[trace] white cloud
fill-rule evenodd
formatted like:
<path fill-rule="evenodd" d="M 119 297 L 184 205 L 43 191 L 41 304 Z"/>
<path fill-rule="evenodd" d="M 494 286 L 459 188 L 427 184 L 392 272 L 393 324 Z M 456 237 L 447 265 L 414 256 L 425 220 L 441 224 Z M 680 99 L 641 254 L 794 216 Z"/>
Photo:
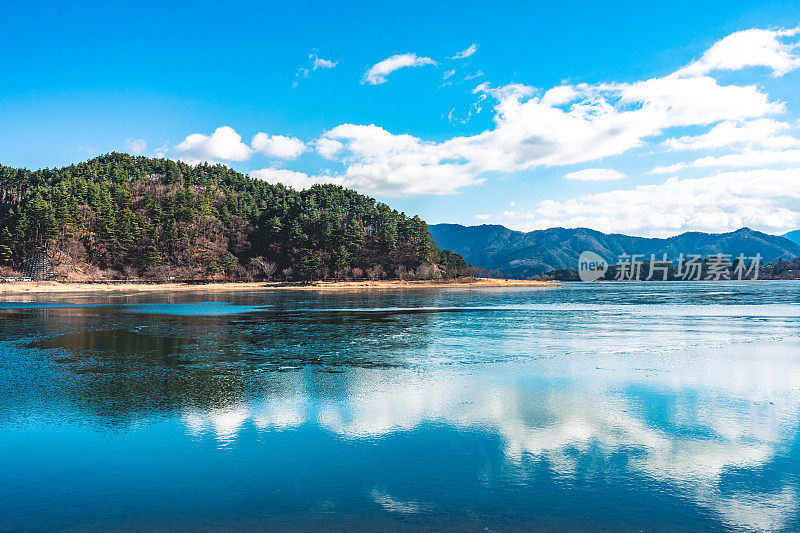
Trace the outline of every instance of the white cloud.
<path fill-rule="evenodd" d="M 564 178 L 568 180 L 589 181 L 605 181 L 620 180 L 626 177 L 626 175 L 614 169 L 606 168 L 590 168 L 565 174 Z"/>
<path fill-rule="evenodd" d="M 471 56 L 477 52 L 478 45 L 474 43 L 469 46 L 469 47 L 462 51 L 455 54 L 452 58 L 453 60 L 462 59 Z"/>
<path fill-rule="evenodd" d="M 476 214 L 475 217 L 476 219 L 481 220 L 483 221 L 488 220 L 491 218 L 491 214 Z"/>
<path fill-rule="evenodd" d="M 543 105 L 550 106 L 559 106 L 573 101 L 578 98 L 579 94 L 573 86 L 566 86 L 562 85 L 549 89 L 543 96 L 541 102 Z"/>
<path fill-rule="evenodd" d="M 503 218 L 511 220 L 533 220 L 537 218 L 536 214 L 532 212 L 525 212 L 513 210 L 504 210 L 502 214 Z"/>
<path fill-rule="evenodd" d="M 365 74 L 362 80 L 362 84 L 378 85 L 386 82 L 388 75 L 397 70 L 402 68 L 423 66 L 426 65 L 436 65 L 435 61 L 428 57 L 419 57 L 413 53 L 395 55 L 381 61 L 370 68 Z"/>
<path fill-rule="evenodd" d="M 311 53 L 308 58 L 313 59 L 312 69 L 315 70 L 322 68 L 323 69 L 331 69 L 336 67 L 338 63 L 334 61 L 321 58 Z"/>
<path fill-rule="evenodd" d="M 600 87 L 600 94 L 618 95 L 622 105 L 642 105 L 640 109 L 625 111 L 619 114 L 630 113 L 629 117 L 635 117 L 640 122 L 659 130 L 669 127 L 711 124 L 724 120 L 743 120 L 773 113 L 781 113 L 786 109 L 783 103 L 769 102 L 768 95 L 753 85 L 721 85 L 713 78 L 706 76 L 687 78 L 673 74 L 668 76 L 630 84 L 611 84 Z M 591 104 L 586 110 L 592 112 L 596 110 Z"/>
<path fill-rule="evenodd" d="M 271 157 L 282 159 L 295 159 L 306 150 L 305 144 L 297 138 L 278 135 L 267 135 L 266 133 L 260 132 L 255 135 L 251 142 L 252 149 Z"/>
<path fill-rule="evenodd" d="M 299 67 L 295 75 L 297 78 L 308 78 L 312 71 L 319 69 L 331 69 L 337 66 L 338 62 L 318 57 L 317 55 L 312 53 L 308 55 L 312 62 L 310 67 Z M 291 86 L 296 88 L 299 84 L 299 81 L 294 81 Z"/>
<path fill-rule="evenodd" d="M 657 174 L 667 174 L 674 173 L 681 170 L 686 168 L 687 164 L 683 162 L 678 163 L 666 166 L 660 166 L 655 168 L 650 171 L 650 173 Z"/>
<path fill-rule="evenodd" d="M 466 75 L 463 79 L 463 81 L 468 81 L 485 75 L 484 74 L 481 70 L 479 70 L 473 74 L 470 75 Z"/>
<path fill-rule="evenodd" d="M 606 232 L 634 233 L 655 236 L 672 235 L 690 230 L 717 232 L 748 226 L 775 233 L 780 233 L 800 227 L 800 189 L 796 186 L 800 173 L 800 168 L 780 170 L 756 170 L 727 172 L 696 179 L 670 178 L 660 185 L 646 185 L 585 196 L 560 202 L 549 200 L 540 203 L 530 218 L 536 220 L 525 228 L 534 229 L 556 226 L 575 227 L 589 227 Z"/>
<path fill-rule="evenodd" d="M 786 111 L 785 103 L 773 100 L 763 87 L 750 83 L 720 82 L 709 74 L 722 69 L 735 69 L 760 64 L 783 74 L 798 61 L 795 46 L 785 41 L 796 36 L 797 31 L 758 31 L 718 42 L 702 58 L 683 69 L 661 77 L 625 83 L 567 84 L 544 90 L 517 83 L 496 87 L 484 82 L 473 89 L 477 99 L 475 112 L 492 99 L 494 112 L 493 125 L 480 133 L 433 142 L 403 133 L 392 133 L 377 125 L 342 124 L 331 129 L 311 143 L 318 154 L 344 167 L 339 173 L 316 176 L 275 168 L 256 170 L 253 175 L 269 181 L 283 180 L 301 188 L 317 182 L 335 182 L 367 193 L 391 196 L 426 194 L 450 194 L 483 182 L 490 173 L 513 173 L 543 167 L 579 165 L 592 167 L 569 175 L 571 179 L 620 178 L 598 161 L 642 147 L 675 127 L 704 128 L 699 134 L 667 139 L 662 145 L 669 150 L 714 150 L 729 147 L 742 148 L 742 153 L 708 157 L 654 169 L 655 173 L 674 173 L 689 167 L 732 166 L 748 167 L 798 163 L 799 141 L 786 132 L 792 127 L 771 117 Z M 790 228 L 789 221 L 797 226 L 796 212 L 786 203 L 792 194 L 789 178 L 777 173 L 787 194 L 764 199 L 755 187 L 736 178 L 743 174 L 729 173 L 696 180 L 671 179 L 663 184 L 542 205 L 526 220 L 535 225 L 587 225 L 607 230 L 658 233 L 707 228 L 722 229 L 749 224 L 764 228 L 769 227 Z M 197 158 L 243 160 L 250 154 L 232 129 L 221 128 L 210 137 L 194 134 L 179 145 L 180 150 Z M 362 83 L 381 84 L 396 69 L 436 63 L 431 59 L 407 54 L 390 57 L 369 69 Z M 754 46 L 759 50 L 750 55 L 742 53 L 737 61 L 725 55 L 744 46 Z M 754 204 L 731 188 L 735 185 L 760 200 Z M 772 171 L 748 176 L 755 183 L 763 183 Z M 214 140 L 225 129 L 227 144 Z"/>
<path fill-rule="evenodd" d="M 261 132 L 257 133 L 253 138 L 250 146 L 242 142 L 241 137 L 234 129 L 227 126 L 223 126 L 216 129 L 211 136 L 198 133 L 187 136 L 185 140 L 173 148 L 179 158 L 193 164 L 202 162 L 235 161 L 243 161 L 248 159 L 256 152 L 278 159 L 294 159 L 306 150 L 305 144 L 297 138 L 279 135 L 271 135 Z"/>
<path fill-rule="evenodd" d="M 155 149 L 154 152 L 156 158 L 165 158 L 170 150 L 169 145 L 168 143 L 164 143 L 163 145 Z"/>
<path fill-rule="evenodd" d="M 241 136 L 232 128 L 225 125 L 216 129 L 214 133 L 210 136 L 197 133 L 187 136 L 184 141 L 179 144 L 174 148 L 179 157 L 192 163 L 201 162 L 226 161 L 244 161 L 251 156 L 252 150 L 245 144 L 241 142 Z"/>
<path fill-rule="evenodd" d="M 425 142 L 411 135 L 395 135 L 375 125 L 370 126 L 343 124 L 325 133 L 323 146 L 327 146 L 332 140 L 339 144 L 332 144 L 345 153 L 341 156 L 346 168 L 341 177 L 348 186 L 367 192 L 392 196 L 416 194 L 448 194 L 462 187 L 478 183 L 482 181 L 472 169 L 462 163 L 447 160 L 446 152 L 438 144 Z"/>
<path fill-rule="evenodd" d="M 740 153 L 728 154 L 721 156 L 708 156 L 697 159 L 690 163 L 679 163 L 667 166 L 653 168 L 651 172 L 657 174 L 666 174 L 689 168 L 732 167 L 744 168 L 761 167 L 780 165 L 789 165 L 800 163 L 800 149 L 796 149 L 780 151 L 762 150 L 755 150 L 747 149 Z"/>
<path fill-rule="evenodd" d="M 711 77 L 686 78 L 674 75 L 628 84 L 616 84 L 561 86 L 538 97 L 536 89 L 518 83 L 495 88 L 486 83 L 479 84 L 473 93 L 496 99 L 494 127 L 476 135 L 453 138 L 440 143 L 424 141 L 411 135 L 393 134 L 378 126 L 345 124 L 334 128 L 323 135 L 322 147 L 335 139 L 338 158 L 347 167 L 342 177 L 348 185 L 370 193 L 390 195 L 447 194 L 484 181 L 483 174 L 488 172 L 511 173 L 538 167 L 578 164 L 624 153 L 645 143 L 646 139 L 660 134 L 670 127 L 705 125 L 727 120 L 744 120 L 784 111 L 783 104 L 770 102 L 768 95 L 754 86 L 721 85 Z"/>
<path fill-rule="evenodd" d="M 716 167 L 720 166 L 731 167 L 758 167 L 786 164 L 791 164 L 800 163 L 800 149 L 795 149 L 791 150 L 780 151 L 758 150 L 746 150 L 741 153 L 724 155 L 719 157 L 709 156 L 698 159 L 692 162 L 691 166 L 697 168 Z"/>
<path fill-rule="evenodd" d="M 134 139 L 130 138 L 126 140 L 126 150 L 133 154 L 140 154 L 145 151 L 147 146 L 147 142 L 143 139 Z"/>
<path fill-rule="evenodd" d="M 703 75 L 715 70 L 737 70 L 749 67 L 762 66 L 772 70 L 774 76 L 780 76 L 800 67 L 800 59 L 793 53 L 798 47 L 798 43 L 786 38 L 797 37 L 800 27 L 789 30 L 774 30 L 752 29 L 737 32 L 727 36 L 713 45 L 701 58 L 678 72 L 682 75 Z"/>
<path fill-rule="evenodd" d="M 320 137 L 315 143 L 316 152 L 327 159 L 332 159 L 345 147 L 342 143 L 336 140 L 324 137 Z"/>
<path fill-rule="evenodd" d="M 759 147 L 774 149 L 782 149 L 800 146 L 800 140 L 790 135 L 778 135 L 779 132 L 790 129 L 790 124 L 771 119 L 762 118 L 743 122 L 727 121 L 719 123 L 706 133 L 698 136 L 686 136 L 665 140 L 663 145 L 672 150 L 689 150 L 716 149 L 734 146 Z"/>
<path fill-rule="evenodd" d="M 454 75 L 456 71 L 454 68 L 443 73 L 443 79 L 447 79 Z"/>
<path fill-rule="evenodd" d="M 332 184 L 343 185 L 343 181 L 339 178 L 327 176 L 311 176 L 305 173 L 285 169 L 271 168 L 265 168 L 250 172 L 251 177 L 273 184 L 281 184 L 299 190 L 305 190 L 316 184 Z"/>

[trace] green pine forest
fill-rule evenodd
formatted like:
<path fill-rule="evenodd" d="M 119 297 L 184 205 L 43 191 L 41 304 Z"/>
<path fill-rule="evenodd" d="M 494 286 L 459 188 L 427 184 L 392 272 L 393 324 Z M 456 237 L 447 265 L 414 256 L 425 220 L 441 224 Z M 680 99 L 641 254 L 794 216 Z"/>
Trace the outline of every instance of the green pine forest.
<path fill-rule="evenodd" d="M 437 248 L 426 223 L 417 216 L 410 217 L 357 192 L 333 185 L 318 185 L 302 191 L 253 179 L 222 165 L 189 165 L 181 162 L 114 153 L 58 169 L 29 170 L 0 166 L 0 268 L 10 271 L 21 269 L 26 258 L 36 249 L 44 249 L 60 279 L 79 281 L 102 279 L 213 279 L 310 281 L 320 279 L 425 279 L 483 274 L 467 265 L 459 254 Z"/>

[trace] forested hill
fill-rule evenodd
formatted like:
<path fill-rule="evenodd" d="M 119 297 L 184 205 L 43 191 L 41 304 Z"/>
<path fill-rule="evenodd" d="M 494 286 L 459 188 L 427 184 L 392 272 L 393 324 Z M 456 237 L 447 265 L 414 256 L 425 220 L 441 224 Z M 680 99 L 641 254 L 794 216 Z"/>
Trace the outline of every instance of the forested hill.
<path fill-rule="evenodd" d="M 339 186 L 323 185 L 300 191 L 255 180 L 222 165 L 189 165 L 179 162 L 114 153 L 63 168 L 32 171 L 0 166 L 0 265 L 18 270 L 34 249 L 44 249 L 62 279 L 121 278 L 179 278 L 233 277 L 239 279 L 262 279 L 272 275 L 292 279 L 317 279 L 321 277 L 425 277 L 442 272 L 431 263 L 463 263 L 463 259 L 438 251 L 425 222 L 416 216 L 410 217 L 372 199 Z"/>

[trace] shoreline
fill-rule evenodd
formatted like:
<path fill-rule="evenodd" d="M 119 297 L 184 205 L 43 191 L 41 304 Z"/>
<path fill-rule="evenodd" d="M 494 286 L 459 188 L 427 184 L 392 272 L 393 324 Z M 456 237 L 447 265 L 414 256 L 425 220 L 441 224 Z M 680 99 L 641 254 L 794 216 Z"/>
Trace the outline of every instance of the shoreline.
<path fill-rule="evenodd" d="M 441 280 L 419 281 L 386 280 L 368 281 L 320 281 L 307 284 L 276 282 L 224 282 L 190 283 L 171 282 L 161 283 L 112 282 L 12 282 L 0 283 L 0 295 L 74 293 L 125 293 L 144 292 L 148 293 L 167 292 L 213 292 L 236 291 L 350 291 L 400 289 L 434 289 L 447 288 L 470 289 L 526 287 L 555 287 L 562 284 L 555 282 L 485 278 L 476 278 L 468 280 Z"/>

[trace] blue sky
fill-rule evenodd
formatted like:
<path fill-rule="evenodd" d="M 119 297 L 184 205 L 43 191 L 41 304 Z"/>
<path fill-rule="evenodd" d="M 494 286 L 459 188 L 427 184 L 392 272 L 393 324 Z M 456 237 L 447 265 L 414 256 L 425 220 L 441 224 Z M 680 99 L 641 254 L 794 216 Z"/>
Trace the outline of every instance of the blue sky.
<path fill-rule="evenodd" d="M 33 168 L 60 166 L 116 150 L 196 161 L 219 161 L 258 178 L 303 187 L 318 181 L 348 185 L 432 222 L 497 223 L 524 230 L 560 225 L 646 235 L 670 235 L 689 230 L 726 231 L 745 225 L 777 234 L 800 227 L 800 101 L 799 5 L 795 2 L 714 2 L 668 2 L 657 6 L 636 2 L 558 4 L 386 2 L 364 7 L 361 2 L 228 3 L 13 3 L 3 7 L 4 31 L 0 36 L 4 73 L 0 91 L 0 164 Z"/>

